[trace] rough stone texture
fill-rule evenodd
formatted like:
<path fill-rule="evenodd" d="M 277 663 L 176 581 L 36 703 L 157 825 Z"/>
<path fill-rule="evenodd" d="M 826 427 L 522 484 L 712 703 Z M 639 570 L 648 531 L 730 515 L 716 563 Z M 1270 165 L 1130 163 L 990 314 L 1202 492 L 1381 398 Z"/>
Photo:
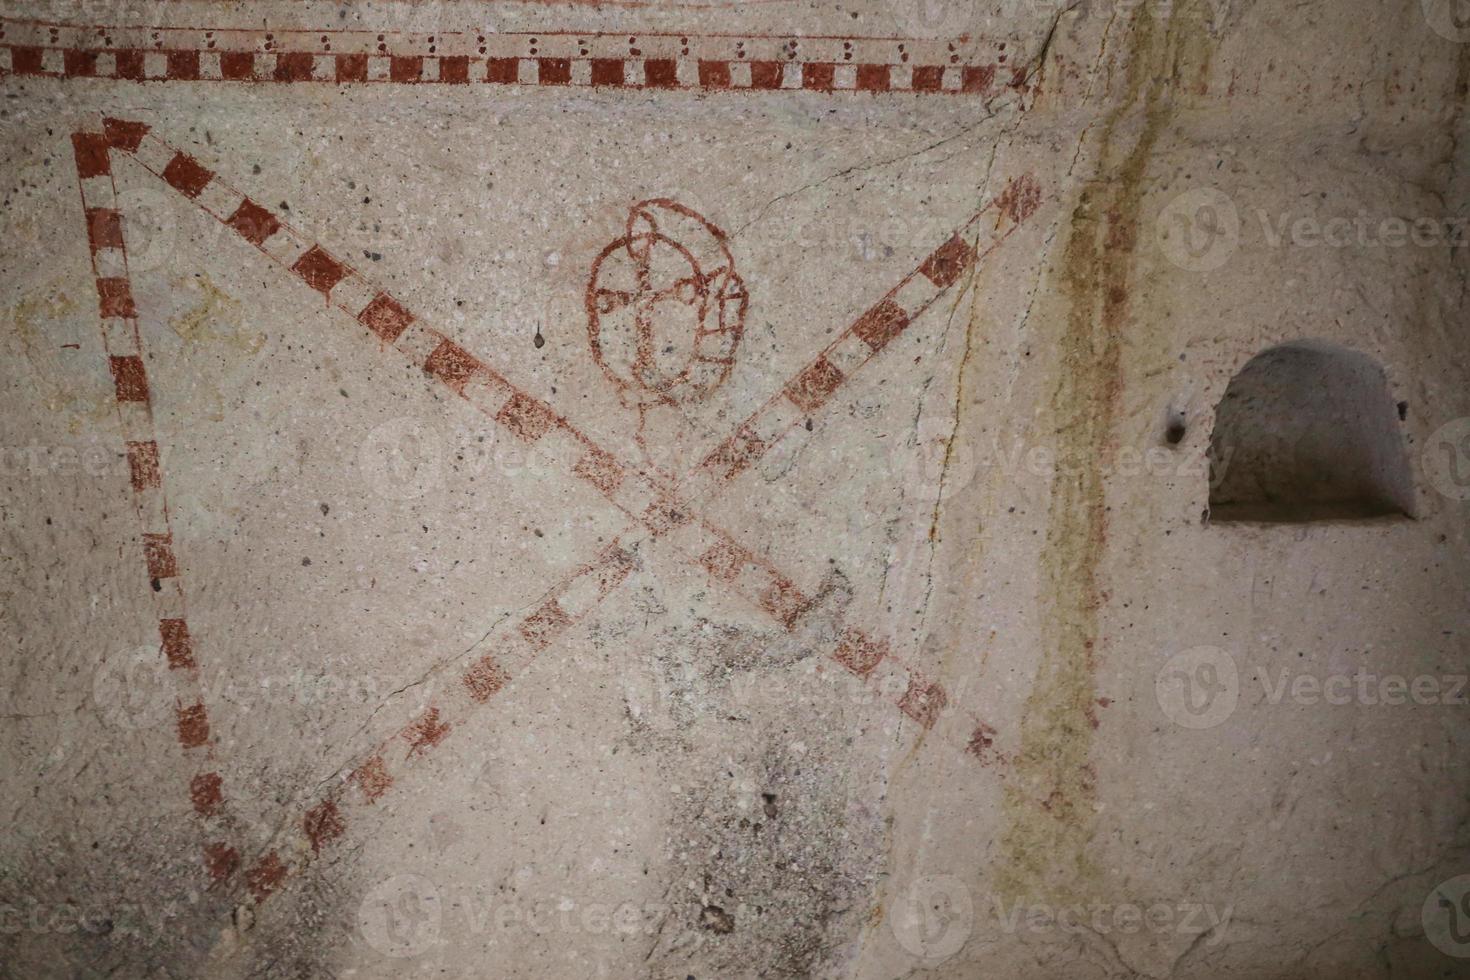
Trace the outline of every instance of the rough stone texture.
<path fill-rule="evenodd" d="M 1220 2 L 1021 4 L 974 0 L 325 4 L 1 3 L 0 642 L 0 974 L 19 977 L 1417 977 L 1470 975 L 1466 705 L 1470 372 L 1464 349 L 1467 41 L 1450 4 Z M 1211 434 L 1229 383 L 1258 353 L 1301 341 L 1351 352 L 1387 392 L 1379 398 L 1260 398 L 1245 425 L 1287 469 L 1316 459 L 1389 471 L 1397 517 L 1210 522 Z M 1333 409 L 1342 442 L 1296 443 L 1271 412 Z M 1221 441 L 1213 480 L 1229 479 L 1231 443 Z"/>

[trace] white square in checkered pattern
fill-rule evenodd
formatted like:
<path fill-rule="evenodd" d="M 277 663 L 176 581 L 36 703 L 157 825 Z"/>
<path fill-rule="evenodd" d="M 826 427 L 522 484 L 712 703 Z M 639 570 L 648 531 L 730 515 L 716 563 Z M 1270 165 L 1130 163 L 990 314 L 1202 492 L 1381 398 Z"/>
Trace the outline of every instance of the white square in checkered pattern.
<path fill-rule="evenodd" d="M 889 70 L 889 85 L 892 90 L 908 90 L 912 88 L 913 68 L 908 65 L 890 65 Z"/>
<path fill-rule="evenodd" d="M 469 63 L 467 77 L 469 82 L 476 83 L 480 83 L 485 82 L 488 76 L 488 65 L 485 58 L 484 57 L 472 58 Z"/>
<path fill-rule="evenodd" d="M 115 191 L 110 173 L 81 179 L 83 202 L 87 208 L 115 208 Z"/>
<path fill-rule="evenodd" d="M 957 91 L 961 88 L 963 76 L 961 68 L 950 66 L 944 69 L 942 76 L 942 88 L 947 91 Z"/>
<path fill-rule="evenodd" d="M 749 88 L 751 84 L 751 65 L 747 62 L 729 62 L 730 85 L 735 88 Z"/>
<path fill-rule="evenodd" d="M 161 176 L 164 171 L 175 155 L 175 150 L 149 133 L 143 137 L 133 155 L 136 160 L 146 168 Z"/>
<path fill-rule="evenodd" d="M 391 58 L 384 56 L 370 56 L 367 60 L 367 80 L 372 81 L 387 81 L 391 75 Z"/>
<path fill-rule="evenodd" d="M 924 275 L 916 273 L 901 285 L 893 297 L 894 302 L 908 314 L 911 319 L 919 315 L 943 290 L 936 286 Z"/>
<path fill-rule="evenodd" d="M 111 77 L 115 75 L 116 71 L 116 58 L 114 54 L 110 52 L 102 52 L 98 54 L 94 63 L 95 72 L 98 77 Z"/>
<path fill-rule="evenodd" d="M 660 493 L 646 478 L 634 473 L 628 473 L 611 496 L 615 503 L 636 519 L 661 497 Z"/>
<path fill-rule="evenodd" d="M 624 60 L 623 66 L 624 74 L 624 84 L 628 86 L 641 87 L 645 85 L 646 75 L 644 60 L 640 58 L 629 58 Z"/>
<path fill-rule="evenodd" d="M 336 58 L 332 55 L 316 55 L 314 58 L 312 76 L 315 81 L 333 81 L 336 77 Z"/>
<path fill-rule="evenodd" d="M 862 366 L 872 355 L 872 349 L 854 333 L 848 331 L 823 356 L 845 376 L 850 376 Z"/>
<path fill-rule="evenodd" d="M 512 389 L 507 385 L 480 372 L 476 372 L 466 383 L 463 389 L 464 398 L 481 411 L 492 417 L 498 414 L 513 395 Z"/>
<path fill-rule="evenodd" d="M 426 83 L 430 83 L 439 81 L 440 75 L 440 59 L 436 57 L 425 57 L 421 63 L 420 80 Z"/>
<path fill-rule="evenodd" d="M 676 62 L 676 78 L 680 86 L 687 87 L 697 87 L 699 83 L 699 73 L 697 60 L 690 58 L 678 58 Z"/>
<path fill-rule="evenodd" d="M 744 563 L 738 570 L 732 582 L 733 588 L 740 594 L 758 603 L 775 587 L 778 580 L 766 567 L 752 563 Z"/>
<path fill-rule="evenodd" d="M 161 487 L 149 487 L 134 493 L 134 499 L 137 505 L 143 528 L 167 528 L 166 497 Z"/>
<path fill-rule="evenodd" d="M 520 85 L 537 85 L 539 81 L 539 63 L 536 59 L 523 58 L 518 61 L 518 69 L 517 80 Z"/>
<path fill-rule="evenodd" d="M 115 317 L 102 318 L 101 325 L 105 352 L 111 356 L 125 356 L 136 355 L 140 353 L 138 337 L 131 320 Z"/>
<path fill-rule="evenodd" d="M 212 179 L 201 191 L 195 199 L 196 203 L 206 211 L 221 221 L 228 220 L 244 201 L 244 195 L 217 179 Z"/>
<path fill-rule="evenodd" d="M 253 77 L 259 81 L 273 81 L 277 60 L 275 53 L 258 53 L 254 56 L 253 65 Z"/>
<path fill-rule="evenodd" d="M 115 248 L 103 248 L 97 250 L 92 254 L 97 278 L 127 278 L 127 269 L 126 256 L 123 250 Z"/>
<path fill-rule="evenodd" d="M 422 322 L 415 320 L 401 334 L 394 345 L 410 362 L 419 367 L 423 366 L 432 352 L 447 338 L 437 331 L 425 326 Z"/>
<path fill-rule="evenodd" d="M 571 475 L 574 467 L 587 453 L 586 445 L 575 437 L 569 429 L 563 426 L 552 426 L 535 442 L 533 451 L 535 458 L 547 467 L 556 471 L 559 478 Z"/>
<path fill-rule="evenodd" d="M 62 74 L 64 70 L 64 52 L 58 49 L 45 49 L 42 54 L 42 71 L 51 74 Z"/>
<path fill-rule="evenodd" d="M 600 582 L 603 569 L 595 564 L 567 583 L 555 598 L 557 603 L 568 616 L 574 620 L 578 619 L 592 611 L 600 600 L 601 589 Z"/>
<path fill-rule="evenodd" d="M 782 67 L 781 89 L 800 89 L 803 85 L 803 65 L 795 61 L 788 61 Z"/>
<path fill-rule="evenodd" d="M 763 407 L 760 411 L 748 424 L 753 434 L 768 446 L 774 443 L 793 426 L 806 418 L 804 413 L 783 396 Z"/>
<path fill-rule="evenodd" d="M 160 79 L 166 77 L 168 68 L 168 60 L 165 53 L 151 51 L 144 54 L 144 77 L 151 79 Z"/>
<path fill-rule="evenodd" d="M 833 83 L 836 90 L 851 90 L 856 88 L 857 69 L 855 65 L 849 64 L 840 64 L 834 67 Z"/>
<path fill-rule="evenodd" d="M 891 656 L 884 656 L 867 675 L 866 682 L 888 699 L 896 702 L 903 697 L 909 686 L 910 674 L 905 667 Z"/>
<path fill-rule="evenodd" d="M 380 290 L 354 270 L 350 272 L 332 288 L 330 298 L 332 304 L 355 318 L 371 303 Z"/>
<path fill-rule="evenodd" d="M 570 81 L 572 85 L 581 86 L 587 86 L 591 84 L 591 61 L 586 59 L 576 59 L 571 62 L 570 71 Z"/>
<path fill-rule="evenodd" d="M 712 548 L 725 541 L 719 534 L 711 530 L 698 520 L 691 520 L 683 525 L 666 533 L 664 539 L 668 546 L 674 548 L 688 560 L 696 563 Z"/>
<path fill-rule="evenodd" d="M 154 440 L 154 428 L 148 403 L 130 401 L 117 403 L 120 423 L 123 439 L 132 442 L 145 442 Z"/>
<path fill-rule="evenodd" d="M 175 577 L 160 581 L 160 590 L 154 593 L 154 611 L 159 619 L 178 619 L 185 618 L 185 603 L 181 580 Z"/>
<path fill-rule="evenodd" d="M 219 52 L 205 51 L 200 53 L 199 60 L 199 71 L 201 79 L 217 80 L 222 78 L 222 72 Z"/>
<path fill-rule="evenodd" d="M 311 247 L 311 243 L 302 238 L 292 229 L 283 225 L 260 245 L 261 249 L 279 263 L 289 268 Z"/>

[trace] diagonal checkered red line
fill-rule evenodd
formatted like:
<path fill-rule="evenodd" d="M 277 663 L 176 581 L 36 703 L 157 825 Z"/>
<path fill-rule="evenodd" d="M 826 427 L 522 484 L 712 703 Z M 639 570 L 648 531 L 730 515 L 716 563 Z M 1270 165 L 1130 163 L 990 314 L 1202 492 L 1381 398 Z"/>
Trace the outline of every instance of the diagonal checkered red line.
<path fill-rule="evenodd" d="M 216 881 L 231 875 L 239 864 L 238 852 L 226 842 L 239 829 L 230 817 L 224 777 L 216 768 L 217 737 L 211 729 L 200 673 L 198 642 L 190 632 L 184 584 L 179 571 L 152 412 L 152 405 L 137 310 L 133 299 L 126 247 L 107 141 L 101 133 L 77 133 L 72 139 L 99 307 L 103 346 L 114 385 L 116 410 L 126 446 L 133 506 L 141 529 L 145 569 L 173 699 L 176 734 L 190 764 L 189 796 L 206 832 L 205 864 Z"/>
<path fill-rule="evenodd" d="M 687 505 L 590 442 L 548 406 L 516 388 L 443 335 L 420 325 L 403 306 L 243 195 L 228 188 L 194 158 L 162 143 L 143 125 L 107 119 L 103 134 L 78 134 L 79 173 L 84 146 L 122 150 L 358 320 L 385 342 L 413 356 L 429 372 L 482 409 L 518 436 L 541 447 L 551 435 L 551 452 L 643 527 L 643 536 L 659 541 L 693 528 L 677 550 L 748 597 L 789 630 L 807 603 L 791 581 L 715 527 L 691 517 Z M 820 407 L 849 373 L 883 348 L 977 261 L 977 252 L 957 234 L 845 332 L 784 390 L 784 398 L 805 413 Z M 616 544 L 560 584 L 518 628 L 522 655 L 534 656 L 619 584 L 632 566 L 628 550 Z M 387 749 L 399 740 L 403 762 L 439 742 L 451 728 L 446 704 L 439 703 L 379 749 L 352 776 L 360 803 L 372 804 L 393 781 Z M 859 632 L 848 631 L 833 656 L 860 676 L 872 677 L 881 663 L 892 667 L 896 659 Z M 505 684 L 509 654 L 501 650 L 499 658 L 483 657 L 466 672 L 460 696 L 481 704 Z M 1022 181 L 1002 196 L 987 253 L 1036 207 L 1035 186 Z M 302 827 L 314 851 L 345 829 L 341 792 L 313 807 Z M 900 709 L 928 728 L 945 702 L 943 690 L 911 673 Z M 779 426 L 760 445 L 763 451 L 790 428 L 774 398 L 738 432 L 746 464 L 757 455 L 748 436 L 756 424 L 774 420 Z M 291 867 L 273 851 L 253 866 L 247 880 L 258 899 L 270 894 Z M 702 469 L 722 481 L 733 477 L 743 466 L 724 465 L 728 452 L 717 451 Z M 99 275 L 99 291 L 105 310 L 108 287 Z M 966 225 L 966 231 L 986 216 L 984 210 Z"/>

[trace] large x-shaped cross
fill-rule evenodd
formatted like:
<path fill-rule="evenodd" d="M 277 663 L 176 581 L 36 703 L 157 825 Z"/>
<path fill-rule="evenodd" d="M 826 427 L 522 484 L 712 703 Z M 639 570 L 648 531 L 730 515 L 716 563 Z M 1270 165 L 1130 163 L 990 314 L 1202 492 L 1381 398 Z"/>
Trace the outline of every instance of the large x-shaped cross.
<path fill-rule="evenodd" d="M 886 347 L 1037 209 L 1040 191 L 1029 175 L 1012 181 L 834 340 L 674 486 L 655 478 L 595 443 L 546 403 L 517 387 L 453 340 L 419 321 L 404 305 L 198 162 L 157 137 L 146 124 L 106 118 L 96 130 L 75 133 L 73 139 L 107 353 L 123 429 L 162 645 L 175 685 L 178 739 L 198 755 L 189 794 L 211 833 L 238 833 L 228 816 L 222 777 L 213 769 L 214 751 L 173 545 L 147 378 L 111 164 L 114 153 L 126 154 L 362 325 L 384 347 L 398 351 L 548 460 L 592 486 L 629 519 L 629 527 L 597 556 L 551 588 L 495 649 L 468 662 L 460 678 L 405 728 L 379 743 L 307 811 L 296 835 L 254 858 L 245 874 L 246 887 L 261 902 L 344 831 L 355 809 L 373 805 L 412 760 L 440 743 L 461 718 L 496 695 L 511 677 L 616 589 L 635 566 L 634 551 L 644 546 L 695 565 L 755 605 L 785 630 L 793 631 L 813 602 L 785 573 L 704 517 L 697 507 L 823 407 L 847 379 Z M 868 632 L 846 627 L 830 651 L 837 664 L 882 690 L 902 691 L 896 706 L 911 720 L 928 730 L 947 706 L 947 695 Z M 242 864 L 238 852 L 222 839 L 206 845 L 205 864 L 217 882 L 230 878 Z"/>

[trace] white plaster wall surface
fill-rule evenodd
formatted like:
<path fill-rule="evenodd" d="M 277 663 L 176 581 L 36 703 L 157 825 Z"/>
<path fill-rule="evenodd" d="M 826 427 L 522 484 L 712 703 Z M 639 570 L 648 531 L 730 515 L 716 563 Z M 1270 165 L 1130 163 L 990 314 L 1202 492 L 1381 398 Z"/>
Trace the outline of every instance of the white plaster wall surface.
<path fill-rule="evenodd" d="M 1470 39 L 1451 4 L 853 2 L 238 4 L 1 4 L 0 641 L 0 975 L 22 977 L 1445 977 L 1470 975 L 1470 881 L 1466 831 L 1470 416 L 1465 345 L 1465 121 Z M 1208 520 L 1213 413 L 1233 375 L 1261 350 L 1307 338 L 1368 355 L 1383 369 L 1413 490 L 1410 515 L 1366 521 L 1233 523 Z M 652 388 L 589 348 L 589 302 L 608 314 L 667 286 L 648 358 L 678 358 L 704 300 L 744 326 L 728 377 L 639 413 Z M 589 298 L 589 276 L 607 245 L 650 228 L 635 204 L 676 201 L 643 212 L 668 233 L 644 283 Z M 748 423 L 790 430 L 728 481 L 682 477 Z M 294 231 L 256 250 L 229 221 L 243 194 Z M 416 317 L 396 340 L 353 319 L 381 291 Z M 667 493 L 676 516 L 648 523 L 621 511 L 639 486 Z M 918 315 L 884 344 L 868 344 L 888 296 Z M 156 564 L 157 495 L 166 495 L 173 568 Z M 623 468 L 618 490 L 583 465 L 593 443 Z M 955 232 L 982 253 L 974 264 L 931 259 Z M 133 307 L 100 304 L 98 278 L 125 280 Z M 333 262 L 290 268 L 312 242 Z M 833 343 L 822 371 L 790 386 Z"/>

